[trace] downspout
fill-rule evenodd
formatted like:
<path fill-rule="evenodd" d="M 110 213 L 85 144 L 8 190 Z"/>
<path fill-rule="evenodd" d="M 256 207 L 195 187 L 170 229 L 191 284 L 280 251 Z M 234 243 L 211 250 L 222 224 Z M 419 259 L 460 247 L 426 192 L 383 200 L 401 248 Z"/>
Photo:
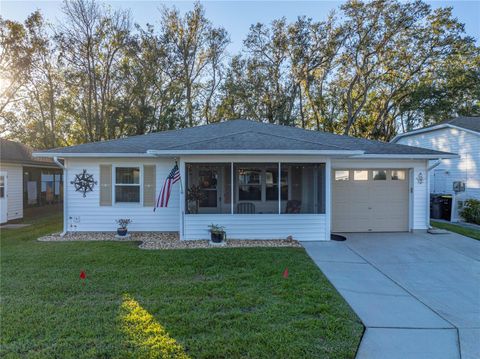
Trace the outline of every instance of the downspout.
<path fill-rule="evenodd" d="M 426 198 L 427 218 L 427 230 L 433 228 L 430 224 L 430 171 L 432 170 L 441 164 L 442 159 L 438 159 L 438 160 L 428 167 L 427 168 L 427 194 Z"/>
<path fill-rule="evenodd" d="M 68 199 L 66 187 L 67 170 L 66 166 L 59 161 L 57 156 L 54 156 L 53 159 L 54 163 L 56 163 L 59 167 L 63 169 L 63 202 L 64 200 L 63 207 L 63 231 L 60 235 L 62 238 L 67 232 L 67 222 L 68 224 L 67 217 L 67 207 Z"/>
<path fill-rule="evenodd" d="M 441 160 L 443 159 L 440 159 L 438 160 L 430 166 L 427 168 L 427 172 L 429 172 L 433 169 L 437 167 L 437 166 L 441 164 Z"/>

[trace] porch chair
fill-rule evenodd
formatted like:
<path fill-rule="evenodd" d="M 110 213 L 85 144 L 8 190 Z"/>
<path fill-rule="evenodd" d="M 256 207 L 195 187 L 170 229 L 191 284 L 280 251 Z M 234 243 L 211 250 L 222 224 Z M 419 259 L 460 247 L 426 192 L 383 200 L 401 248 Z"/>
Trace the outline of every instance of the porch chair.
<path fill-rule="evenodd" d="M 286 205 L 286 209 L 285 213 L 290 214 L 296 214 L 300 213 L 301 209 L 301 201 L 297 200 L 289 200 Z"/>
<path fill-rule="evenodd" d="M 237 213 L 240 214 L 255 214 L 255 206 L 253 203 L 245 202 L 243 203 L 238 203 L 237 206 Z"/>

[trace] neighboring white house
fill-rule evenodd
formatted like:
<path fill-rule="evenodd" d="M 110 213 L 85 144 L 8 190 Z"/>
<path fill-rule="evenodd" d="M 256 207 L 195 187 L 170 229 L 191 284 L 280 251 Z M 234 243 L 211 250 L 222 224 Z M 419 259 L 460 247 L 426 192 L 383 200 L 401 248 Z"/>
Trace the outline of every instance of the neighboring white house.
<path fill-rule="evenodd" d="M 290 235 L 299 240 L 329 240 L 331 232 L 360 232 L 425 230 L 428 226 L 428 160 L 442 158 L 455 158 L 455 154 L 295 128 L 244 120 L 233 120 L 214 124 L 55 149 L 36 153 L 63 161 L 66 193 L 64 197 L 64 231 L 115 231 L 115 219 L 128 217 L 134 221 L 128 228 L 132 231 L 178 231 L 181 239 L 205 239 L 209 237 L 208 226 L 212 223 L 225 226 L 228 237 L 234 239 L 263 239 L 284 238 Z M 155 203 L 163 184 L 177 161 L 182 179 L 174 185 L 168 207 L 154 209 Z M 84 191 L 79 178 L 87 179 L 90 191 Z"/>
<path fill-rule="evenodd" d="M 23 218 L 24 208 L 42 206 L 48 204 L 58 203 L 62 201 L 62 173 L 58 166 L 49 159 L 34 159 L 32 156 L 32 150 L 26 146 L 22 144 L 4 139 L 0 139 L 0 223 L 4 223 L 11 220 Z"/>
<path fill-rule="evenodd" d="M 430 178 L 430 192 L 436 194 L 449 194 L 453 196 L 453 201 L 451 217 L 451 221 L 459 221 L 459 212 L 465 200 L 471 198 L 480 199 L 480 117 L 459 117 L 438 124 L 398 135 L 391 142 L 395 143 L 420 147 L 441 151 L 457 153 L 460 158 L 448 159 L 443 159 L 440 164 L 433 169 Z M 455 192 L 454 183 L 457 187 Z"/>

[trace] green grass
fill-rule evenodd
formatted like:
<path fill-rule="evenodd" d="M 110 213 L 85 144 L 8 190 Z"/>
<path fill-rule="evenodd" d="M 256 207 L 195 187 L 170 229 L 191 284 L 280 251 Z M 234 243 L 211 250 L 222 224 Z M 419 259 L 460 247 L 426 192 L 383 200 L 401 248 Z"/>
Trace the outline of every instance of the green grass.
<path fill-rule="evenodd" d="M 35 221 L 33 226 L 12 230 L 1 230 L 1 305 L 0 358 L 121 358 L 158 357 L 159 351 L 148 350 L 165 342 L 173 343 L 170 352 L 180 351 L 192 358 L 354 358 L 364 326 L 301 248 L 286 248 L 200 249 L 165 251 L 142 251 L 133 242 L 39 242 L 35 240 L 40 235 L 59 230 L 61 220 L 57 215 Z M 78 276 L 83 268 L 87 273 L 87 283 L 83 287 Z M 285 280 L 281 274 L 288 265 L 290 276 Z M 125 308 L 131 308 L 131 314 L 125 313 Z"/>
<path fill-rule="evenodd" d="M 477 240 L 480 240 L 480 230 L 477 230 L 472 228 L 468 228 L 453 224 L 449 223 L 440 222 L 434 221 L 432 219 L 431 224 L 432 226 L 438 228 L 443 229 L 460 234 L 466 236 L 470 237 Z"/>

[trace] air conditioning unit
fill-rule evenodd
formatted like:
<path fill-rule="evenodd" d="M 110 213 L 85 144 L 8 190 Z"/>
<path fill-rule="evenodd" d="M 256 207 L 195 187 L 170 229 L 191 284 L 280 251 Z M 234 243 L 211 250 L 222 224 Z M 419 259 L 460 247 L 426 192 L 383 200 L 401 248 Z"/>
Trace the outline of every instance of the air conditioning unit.
<path fill-rule="evenodd" d="M 454 181 L 453 184 L 453 190 L 455 193 L 464 192 L 465 192 L 465 183 L 461 181 Z"/>

